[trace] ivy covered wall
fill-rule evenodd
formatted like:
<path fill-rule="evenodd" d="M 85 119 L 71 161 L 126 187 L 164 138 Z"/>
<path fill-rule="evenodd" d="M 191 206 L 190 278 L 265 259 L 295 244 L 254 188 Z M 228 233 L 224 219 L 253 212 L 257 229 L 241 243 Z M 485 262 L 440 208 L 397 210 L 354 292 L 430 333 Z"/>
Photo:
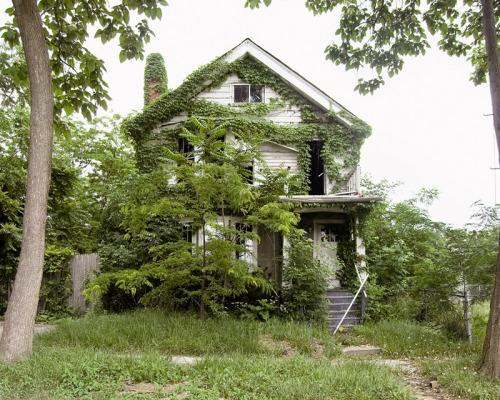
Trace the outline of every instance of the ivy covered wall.
<path fill-rule="evenodd" d="M 350 113 L 337 114 L 332 111 L 324 112 L 294 90 L 265 66 L 250 56 L 246 56 L 230 63 L 217 59 L 194 72 L 176 89 L 163 95 L 141 113 L 125 121 L 125 129 L 135 141 L 138 166 L 143 172 L 155 170 L 161 163 L 165 147 L 175 149 L 178 136 L 183 127 L 190 129 L 188 116 L 195 116 L 200 119 L 214 118 L 217 123 L 225 122 L 228 129 L 235 133 L 242 132 L 257 132 L 266 139 L 277 143 L 296 147 L 299 151 L 299 190 L 296 194 L 307 194 L 309 186 L 310 155 L 308 142 L 321 139 L 324 143 L 321 153 L 329 179 L 334 182 L 333 192 L 342 191 L 359 162 L 361 145 L 371 132 L 371 127 Z M 219 88 L 232 73 L 244 82 L 253 85 L 262 85 L 270 88 L 280 96 L 265 103 L 251 103 L 227 105 L 196 98 L 199 93 Z M 265 118 L 271 114 L 293 106 L 300 108 L 302 122 L 295 124 L 277 124 Z M 186 118 L 178 123 L 161 129 L 161 125 L 183 114 Z"/>

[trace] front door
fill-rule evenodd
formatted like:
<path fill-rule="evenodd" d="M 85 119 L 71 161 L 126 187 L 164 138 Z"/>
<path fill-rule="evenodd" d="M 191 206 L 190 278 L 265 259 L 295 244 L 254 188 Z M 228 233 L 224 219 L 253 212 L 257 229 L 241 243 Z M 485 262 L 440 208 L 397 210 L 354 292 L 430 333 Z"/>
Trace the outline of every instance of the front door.
<path fill-rule="evenodd" d="M 328 264 L 331 268 L 333 272 L 329 285 L 330 289 L 340 287 L 339 281 L 335 276 L 338 268 L 336 256 L 337 256 L 338 232 L 338 224 L 315 224 L 315 257 L 323 264 Z"/>

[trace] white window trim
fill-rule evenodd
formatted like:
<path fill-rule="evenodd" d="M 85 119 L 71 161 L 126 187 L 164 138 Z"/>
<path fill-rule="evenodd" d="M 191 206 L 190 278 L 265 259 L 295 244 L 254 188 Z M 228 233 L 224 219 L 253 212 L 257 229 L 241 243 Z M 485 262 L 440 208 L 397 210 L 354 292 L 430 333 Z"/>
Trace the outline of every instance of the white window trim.
<path fill-rule="evenodd" d="M 240 102 L 236 103 L 234 97 L 234 87 L 237 86 L 253 86 L 251 85 L 253 84 L 241 83 L 232 83 L 231 86 L 231 103 L 235 105 L 246 104 L 260 104 L 265 103 L 267 102 L 267 98 L 266 93 L 267 95 L 267 89 L 265 85 L 253 85 L 254 86 L 262 86 L 263 90 L 263 97 L 262 102 L 258 103 L 251 103 L 250 101 L 246 102 Z M 249 93 L 249 97 L 250 95 L 250 91 Z"/>

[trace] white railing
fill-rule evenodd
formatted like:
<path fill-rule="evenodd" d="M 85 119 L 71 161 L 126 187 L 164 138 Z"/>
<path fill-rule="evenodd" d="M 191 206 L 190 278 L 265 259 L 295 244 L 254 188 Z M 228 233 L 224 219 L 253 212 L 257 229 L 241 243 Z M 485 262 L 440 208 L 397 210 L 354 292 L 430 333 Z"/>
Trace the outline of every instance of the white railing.
<path fill-rule="evenodd" d="M 347 183 L 347 192 L 359 192 L 360 190 L 360 169 L 359 165 L 358 165 L 353 173 L 350 177 Z"/>
<path fill-rule="evenodd" d="M 363 280 L 361 276 L 361 275 L 357 266 L 356 264 L 355 266 L 358 278 L 360 282 L 360 286 L 357 291 L 355 295 L 337 326 L 333 334 L 335 334 L 338 330 L 342 324 L 349 312 L 361 291 L 363 290 L 363 295 L 366 299 L 366 292 L 364 291 L 364 287 L 369 277 L 369 273 L 368 275 L 367 273 Z"/>

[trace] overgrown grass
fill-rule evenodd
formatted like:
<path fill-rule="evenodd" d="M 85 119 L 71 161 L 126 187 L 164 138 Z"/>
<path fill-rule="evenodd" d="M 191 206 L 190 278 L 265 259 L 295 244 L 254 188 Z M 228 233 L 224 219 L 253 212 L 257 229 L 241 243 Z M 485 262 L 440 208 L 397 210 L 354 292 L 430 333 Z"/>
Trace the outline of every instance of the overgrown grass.
<path fill-rule="evenodd" d="M 326 360 L 317 360 L 301 355 L 288 358 L 261 355 L 247 356 L 241 355 L 209 357 L 192 367 L 183 367 L 171 363 L 168 358 L 149 353 L 139 357 L 121 357 L 100 351 L 91 353 L 83 349 L 68 349 L 59 350 L 53 349 L 37 354 L 32 358 L 14 366 L 0 365 L 0 399 L 74 399 L 176 398 L 175 394 L 188 393 L 190 399 L 291 399 L 384 400 L 413 400 L 409 390 L 388 367 L 361 360 L 340 360 L 333 364 Z M 135 395 L 129 392 L 124 392 L 126 379 L 135 382 L 154 382 L 158 389 L 158 393 Z M 180 384 L 176 392 L 167 397 L 159 391 L 167 384 Z"/>
<path fill-rule="evenodd" d="M 36 338 L 34 356 L 14 365 L 0 364 L 0 399 L 7 399 L 151 399 L 179 398 L 200 399 L 316 399 L 359 400 L 413 400 L 410 390 L 402 382 L 398 374 L 386 366 L 357 359 L 327 358 L 336 353 L 337 347 L 327 331 L 301 324 L 279 321 L 271 321 L 264 323 L 231 319 L 213 319 L 202 322 L 191 316 L 178 314 L 170 315 L 156 311 L 144 311 L 123 315 L 94 316 L 61 324 L 57 330 Z M 201 362 L 193 366 L 175 365 L 168 354 L 195 354 L 204 356 Z M 149 382 L 156 384 L 157 392 L 136 394 L 125 390 L 128 382 Z M 320 343 L 325 350 L 322 357 L 315 357 L 314 350 Z M 293 351 L 286 353 L 278 346 L 285 342 L 293 347 Z M 267 343 L 259 340 L 267 336 Z M 170 387 L 167 394 L 162 388 Z"/>
<path fill-rule="evenodd" d="M 445 355 L 449 356 L 457 354 L 469 353 L 474 351 L 474 347 L 464 341 L 452 339 L 448 337 L 436 328 L 430 326 L 409 321 L 391 320 L 387 320 L 374 324 L 367 324 L 356 327 L 355 332 L 364 337 L 372 343 L 382 346 L 386 354 L 397 357 L 424 357 Z"/>
<path fill-rule="evenodd" d="M 437 380 L 449 391 L 455 395 L 472 400 L 500 400 L 500 379 L 491 379 L 477 374 L 476 370 L 477 368 L 478 357 L 473 355 L 444 360 L 427 360 L 423 365 L 425 374 L 430 377 Z"/>
<path fill-rule="evenodd" d="M 458 397 L 473 400 L 500 400 L 500 380 L 488 378 L 477 374 L 477 368 L 485 333 L 489 309 L 489 303 L 478 303 L 471 307 L 471 316 L 473 340 L 472 345 L 465 341 L 451 338 L 439 330 L 430 326 L 408 321 L 402 321 L 390 320 L 358 327 L 354 330 L 366 340 L 384 347 L 386 356 L 417 358 L 423 367 L 423 373 L 431 380 L 436 380 L 448 391 Z"/>
<path fill-rule="evenodd" d="M 397 378 L 389 368 L 368 361 L 347 359 L 332 363 L 325 360 L 318 361 L 302 356 L 298 356 L 288 359 L 269 358 L 260 356 L 248 359 L 237 356 L 230 358 L 226 357 L 207 360 L 193 369 L 194 376 L 200 376 L 202 380 L 210 381 L 217 387 L 222 398 L 249 399 L 351 399 L 363 400 L 374 399 L 412 399 L 411 392 Z"/>
<path fill-rule="evenodd" d="M 168 313 L 157 310 L 143 310 L 138 312 L 117 315 L 91 316 L 75 321 L 65 321 L 54 331 L 40 337 L 37 343 L 42 346 L 73 346 L 119 352 L 155 351 L 165 354 L 209 355 L 234 354 L 271 354 L 280 350 L 270 346 L 263 346 L 261 340 L 263 336 L 270 336 L 273 340 L 290 342 L 299 353 L 308 355 L 313 353 L 316 345 L 321 345 L 325 356 L 331 357 L 339 352 L 339 348 L 332 339 L 330 333 L 324 329 L 308 325 L 276 320 L 271 320 L 265 323 L 247 320 L 240 320 L 228 317 L 209 319 L 202 321 L 192 315 L 176 313 Z"/>
<path fill-rule="evenodd" d="M 174 382 L 180 379 L 183 375 L 180 367 L 172 363 L 168 358 L 162 357 L 157 354 L 146 353 L 141 357 L 122 357 L 101 351 L 91 352 L 87 349 L 77 347 L 67 348 L 53 348 L 38 349 L 32 357 L 17 364 L 9 366 L 0 363 L 0 399 L 96 399 L 127 398 L 118 396 L 119 392 L 124 390 L 125 386 L 124 380 L 155 382 L 163 383 Z"/>
<path fill-rule="evenodd" d="M 474 338 L 480 341 L 484 340 L 488 319 L 490 308 L 490 303 L 486 301 L 477 303 L 473 303 L 470 309 L 470 314 L 472 334 Z"/>
<path fill-rule="evenodd" d="M 473 345 L 470 346 L 471 351 L 463 353 L 451 358 L 428 360 L 423 360 L 424 373 L 431 378 L 436 379 L 449 391 L 457 396 L 464 397 L 471 400 L 500 400 L 500 379 L 491 379 L 477 374 L 477 369 L 482 349 L 482 344 L 485 335 L 489 312 L 489 302 L 474 303 L 470 309 L 471 323 L 471 327 L 473 339 Z"/>

